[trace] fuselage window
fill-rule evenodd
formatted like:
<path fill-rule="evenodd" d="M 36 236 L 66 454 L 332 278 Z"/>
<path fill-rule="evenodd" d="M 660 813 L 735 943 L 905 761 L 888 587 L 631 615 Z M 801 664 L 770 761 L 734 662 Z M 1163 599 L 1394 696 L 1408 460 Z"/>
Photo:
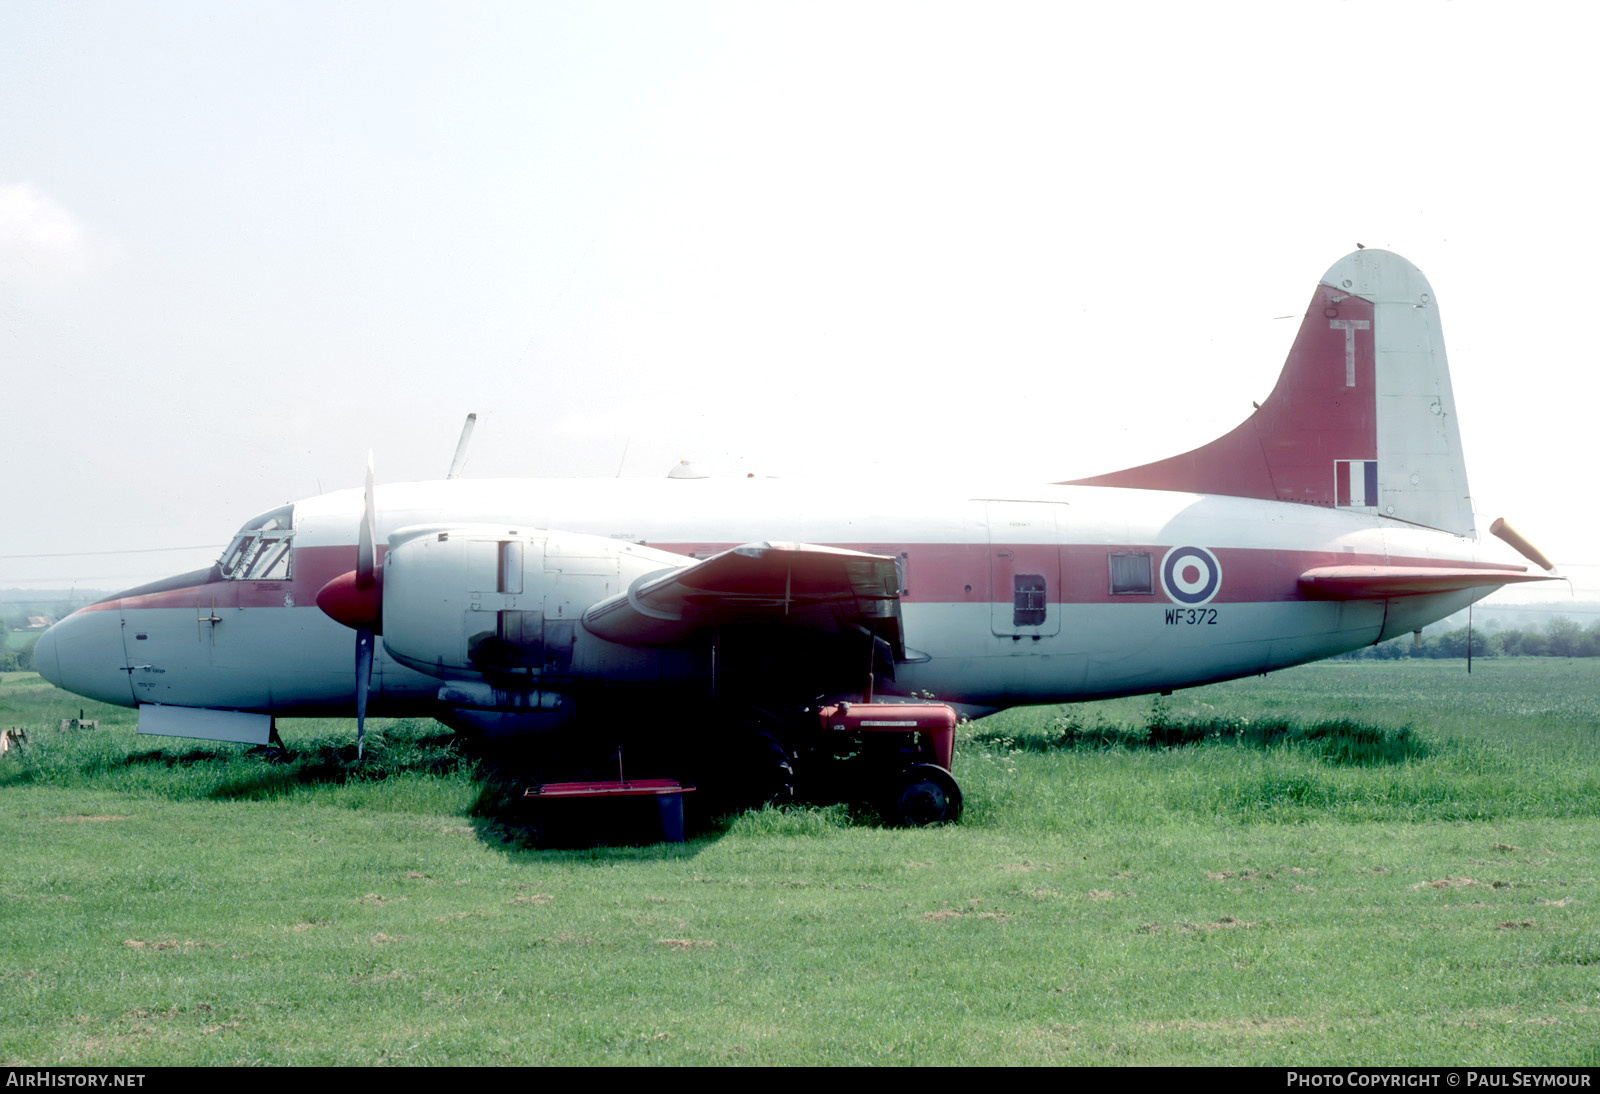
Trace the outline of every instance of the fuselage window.
<path fill-rule="evenodd" d="M 1149 552 L 1111 552 L 1108 556 L 1110 579 L 1110 594 L 1115 595 L 1150 595 L 1154 593 L 1152 557 Z"/>
<path fill-rule="evenodd" d="M 218 563 L 222 576 L 231 580 L 287 580 L 291 575 L 293 523 L 293 506 L 286 506 L 252 519 L 238 533 Z"/>
<path fill-rule="evenodd" d="M 1043 575 L 1031 574 L 1019 574 L 1014 576 L 1014 605 L 1013 626 L 1041 626 L 1046 622 L 1047 604 L 1046 582 Z"/>

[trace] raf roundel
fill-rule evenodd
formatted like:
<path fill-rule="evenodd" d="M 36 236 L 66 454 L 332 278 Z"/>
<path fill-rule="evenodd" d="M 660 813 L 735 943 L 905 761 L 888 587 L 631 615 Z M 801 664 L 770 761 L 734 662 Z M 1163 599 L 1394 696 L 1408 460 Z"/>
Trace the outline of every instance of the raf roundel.
<path fill-rule="evenodd" d="M 1221 579 L 1221 567 L 1215 556 L 1205 548 L 1190 546 L 1173 547 L 1164 557 L 1160 569 L 1163 592 L 1174 602 L 1194 606 L 1208 603 L 1219 591 Z"/>

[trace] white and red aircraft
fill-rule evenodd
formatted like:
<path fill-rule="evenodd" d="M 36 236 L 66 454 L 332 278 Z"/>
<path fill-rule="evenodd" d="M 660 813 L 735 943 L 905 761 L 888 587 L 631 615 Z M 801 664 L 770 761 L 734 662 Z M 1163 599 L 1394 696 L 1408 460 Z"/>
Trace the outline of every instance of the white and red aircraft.
<path fill-rule="evenodd" d="M 815 485 L 772 479 L 447 480 L 379 486 L 311 498 L 249 520 L 215 566 L 128 591 L 74 612 L 38 640 L 34 661 L 52 683 L 97 700 L 139 708 L 140 732 L 265 742 L 275 716 L 428 715 L 458 729 L 501 735 L 556 728 L 606 737 L 618 726 L 689 749 L 737 730 L 762 734 L 760 752 L 784 767 L 826 703 L 932 699 L 973 715 L 1011 706 L 1165 691 L 1283 668 L 1385 640 L 1446 616 L 1509 583 L 1546 579 L 1475 529 L 1436 302 L 1426 278 L 1400 256 L 1362 249 L 1338 261 L 1319 282 L 1274 391 L 1247 421 L 1213 442 L 1171 459 L 1075 482 L 912 487 L 874 482 Z M 1553 567 L 1498 520 L 1492 530 L 1526 560 Z M 947 816 L 935 796 L 920 820 Z"/>

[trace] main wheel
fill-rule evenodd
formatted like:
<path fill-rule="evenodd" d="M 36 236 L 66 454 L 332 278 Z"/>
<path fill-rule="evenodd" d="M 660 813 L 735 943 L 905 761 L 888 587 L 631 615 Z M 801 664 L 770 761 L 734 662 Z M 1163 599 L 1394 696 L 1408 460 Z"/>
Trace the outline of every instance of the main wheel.
<path fill-rule="evenodd" d="M 771 733 L 761 732 L 743 744 L 739 775 L 744 784 L 738 792 L 743 799 L 755 805 L 787 805 L 795 800 L 794 772 L 790 755 Z"/>
<path fill-rule="evenodd" d="M 953 823 L 959 820 L 963 806 L 963 798 L 959 785 L 949 771 L 935 764 L 914 764 L 900 773 L 889 806 L 889 819 L 902 825 L 923 826 L 941 823 Z"/>
<path fill-rule="evenodd" d="M 781 730 L 781 723 L 764 712 L 753 708 L 723 723 L 726 728 L 722 734 L 700 742 L 703 751 L 687 773 L 698 789 L 690 806 L 709 816 L 742 811 L 767 805 L 786 805 L 795 800 L 795 775 L 792 758 L 774 731 Z"/>

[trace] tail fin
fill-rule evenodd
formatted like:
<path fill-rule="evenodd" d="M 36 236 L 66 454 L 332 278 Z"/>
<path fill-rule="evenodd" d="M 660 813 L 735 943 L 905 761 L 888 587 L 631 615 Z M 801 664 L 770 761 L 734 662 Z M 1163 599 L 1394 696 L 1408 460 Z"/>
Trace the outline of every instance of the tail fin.
<path fill-rule="evenodd" d="M 1229 495 L 1366 511 L 1461 535 L 1475 532 L 1437 303 L 1426 277 L 1405 259 L 1386 251 L 1366 249 L 1345 256 L 1321 278 L 1273 392 L 1248 420 L 1215 441 L 1178 456 L 1113 473 L 1072 481 L 1077 485 L 1100 485 Z"/>

